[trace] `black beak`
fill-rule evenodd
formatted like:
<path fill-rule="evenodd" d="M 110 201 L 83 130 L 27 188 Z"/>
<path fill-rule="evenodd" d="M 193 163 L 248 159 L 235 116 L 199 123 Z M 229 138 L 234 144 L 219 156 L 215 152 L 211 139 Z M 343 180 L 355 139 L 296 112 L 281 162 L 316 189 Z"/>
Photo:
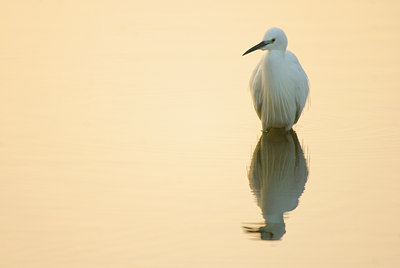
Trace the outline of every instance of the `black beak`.
<path fill-rule="evenodd" d="M 245 52 L 242 56 L 243 56 L 256 50 L 260 49 L 265 46 L 269 44 L 271 42 L 265 41 L 263 41 L 258 44 L 254 46 Z"/>

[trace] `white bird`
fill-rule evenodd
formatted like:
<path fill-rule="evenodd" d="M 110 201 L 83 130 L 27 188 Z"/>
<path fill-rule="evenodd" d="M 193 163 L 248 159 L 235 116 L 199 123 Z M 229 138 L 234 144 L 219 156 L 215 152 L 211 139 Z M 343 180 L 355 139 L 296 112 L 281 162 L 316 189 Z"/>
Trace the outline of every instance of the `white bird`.
<path fill-rule="evenodd" d="M 275 27 L 268 30 L 264 36 L 263 41 L 246 51 L 243 56 L 258 49 L 265 50 L 269 50 L 263 56 L 253 72 L 250 81 L 250 89 L 252 96 L 255 109 L 262 122 L 263 131 L 268 131 L 272 128 L 284 128 L 287 132 L 297 122 L 305 105 L 309 90 L 308 79 L 296 56 L 287 49 L 287 38 L 283 30 Z"/>

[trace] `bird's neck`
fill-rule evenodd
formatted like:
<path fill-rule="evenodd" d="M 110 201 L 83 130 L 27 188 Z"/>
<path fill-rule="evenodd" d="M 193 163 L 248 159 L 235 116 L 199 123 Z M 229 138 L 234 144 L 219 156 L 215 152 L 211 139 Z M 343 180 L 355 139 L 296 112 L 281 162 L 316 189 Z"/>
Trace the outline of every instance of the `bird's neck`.
<path fill-rule="evenodd" d="M 269 50 L 265 55 L 265 60 L 268 67 L 269 65 L 269 68 L 274 68 L 269 70 L 272 71 L 276 68 L 279 68 L 284 61 L 285 51 L 279 50 Z"/>
<path fill-rule="evenodd" d="M 268 53 L 269 54 L 283 56 L 285 55 L 286 49 L 281 49 L 283 50 L 277 49 L 272 49 L 274 50 L 269 50 Z"/>
<path fill-rule="evenodd" d="M 266 223 L 270 224 L 273 223 L 284 223 L 284 220 L 283 213 L 273 213 L 275 214 L 269 213 L 271 214 L 264 214 L 263 216 L 266 221 Z"/>

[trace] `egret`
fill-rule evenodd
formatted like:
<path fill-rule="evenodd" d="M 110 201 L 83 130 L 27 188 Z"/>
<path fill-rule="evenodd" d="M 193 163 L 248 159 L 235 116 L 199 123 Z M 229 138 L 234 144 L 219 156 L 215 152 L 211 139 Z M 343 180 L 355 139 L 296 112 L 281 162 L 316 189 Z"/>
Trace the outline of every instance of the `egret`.
<path fill-rule="evenodd" d="M 283 128 L 288 132 L 298 120 L 305 105 L 309 90 L 308 80 L 307 76 L 295 55 L 287 49 L 287 37 L 282 29 L 275 27 L 270 29 L 266 32 L 262 41 L 245 52 L 243 56 L 256 50 L 269 50 L 263 56 L 251 75 L 250 84 L 250 90 L 252 95 L 254 107 L 257 113 L 262 122 L 263 131 L 267 132 L 272 128 Z"/>

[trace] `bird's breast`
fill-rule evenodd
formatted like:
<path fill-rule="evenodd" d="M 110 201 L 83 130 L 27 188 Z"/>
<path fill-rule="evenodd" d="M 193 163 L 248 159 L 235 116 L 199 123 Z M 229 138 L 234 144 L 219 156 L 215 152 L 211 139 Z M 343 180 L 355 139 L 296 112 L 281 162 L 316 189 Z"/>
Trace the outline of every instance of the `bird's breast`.
<path fill-rule="evenodd" d="M 263 100 L 263 107 L 261 115 L 262 120 L 265 125 L 264 128 L 274 127 L 291 127 L 294 123 L 296 111 L 296 101 L 295 87 L 293 84 L 291 76 L 292 76 L 289 66 L 282 51 L 271 51 L 265 56 L 262 68 Z"/>

